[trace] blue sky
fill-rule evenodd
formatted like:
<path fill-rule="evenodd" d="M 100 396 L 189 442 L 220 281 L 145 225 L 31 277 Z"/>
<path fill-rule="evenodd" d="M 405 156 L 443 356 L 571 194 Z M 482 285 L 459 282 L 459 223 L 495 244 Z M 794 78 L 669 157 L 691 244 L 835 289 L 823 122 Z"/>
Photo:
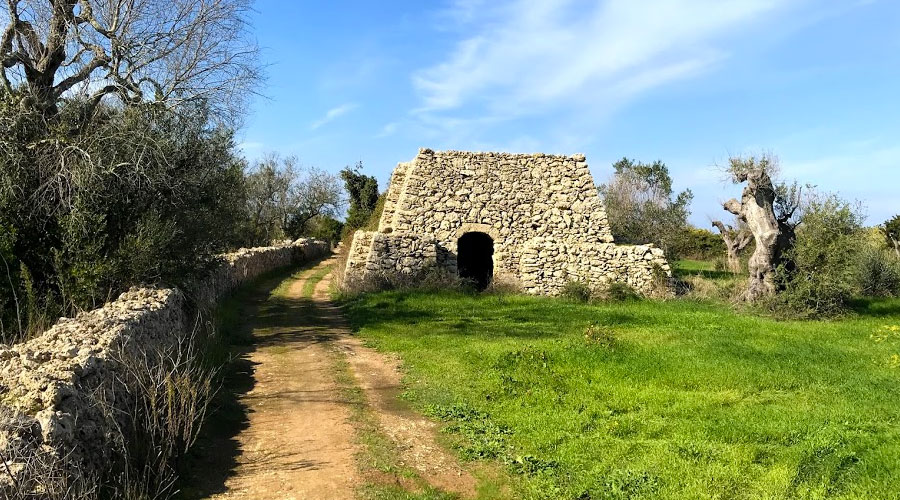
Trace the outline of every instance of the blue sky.
<path fill-rule="evenodd" d="M 411 159 L 419 148 L 586 154 L 596 182 L 609 178 L 613 161 L 624 156 L 643 161 L 663 160 L 671 169 L 677 188 L 694 190 L 692 223 L 705 228 L 710 218 L 725 217 L 719 203 L 740 193 L 718 169 L 730 155 L 769 152 L 780 157 L 784 175 L 864 202 L 872 224 L 900 212 L 900 2 L 889 0 L 638 0 L 567 1 L 563 0 L 460 0 L 441 2 L 373 1 L 301 2 L 257 0 L 253 24 L 269 77 L 238 136 L 249 159 L 271 152 L 298 156 L 303 164 L 334 171 L 360 160 L 384 189 L 395 163 Z"/>

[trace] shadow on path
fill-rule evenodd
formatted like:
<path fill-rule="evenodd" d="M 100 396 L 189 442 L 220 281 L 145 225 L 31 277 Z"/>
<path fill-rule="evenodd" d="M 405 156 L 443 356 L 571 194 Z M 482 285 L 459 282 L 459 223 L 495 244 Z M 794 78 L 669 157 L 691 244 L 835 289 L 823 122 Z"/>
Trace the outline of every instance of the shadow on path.
<path fill-rule="evenodd" d="M 300 273 L 307 274 L 325 259 L 321 259 L 291 269 L 278 271 L 247 285 L 220 304 L 216 314 L 219 333 L 224 338 L 232 360 L 223 368 L 222 385 L 214 400 L 197 442 L 180 465 L 180 492 L 176 498 L 183 500 L 192 500 L 205 498 L 228 491 L 226 484 L 240 466 L 244 471 L 267 467 L 274 460 L 282 470 L 315 470 L 323 465 L 319 462 L 304 459 L 291 450 L 279 449 L 268 449 L 248 457 L 237 436 L 248 429 L 257 398 L 250 394 L 258 384 L 257 367 L 260 363 L 250 360 L 259 349 L 302 349 L 307 345 L 329 342 L 328 335 L 318 332 L 321 322 L 316 315 L 311 299 L 304 297 L 288 297 L 273 293 L 284 283 L 293 282 Z M 319 401 L 329 398 L 334 398 L 335 394 L 316 394 L 317 391 L 283 391 L 278 394 L 288 405 L 301 401 Z"/>

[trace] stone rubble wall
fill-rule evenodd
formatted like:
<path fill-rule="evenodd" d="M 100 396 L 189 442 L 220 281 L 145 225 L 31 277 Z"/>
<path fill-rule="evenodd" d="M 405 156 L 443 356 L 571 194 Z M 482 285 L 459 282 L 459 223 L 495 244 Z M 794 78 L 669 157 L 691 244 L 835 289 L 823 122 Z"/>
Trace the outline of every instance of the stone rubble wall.
<path fill-rule="evenodd" d="M 123 356 L 148 357 L 178 343 L 191 333 L 194 323 L 185 293 L 175 288 L 135 287 L 100 308 L 80 313 L 74 318 L 62 318 L 42 335 L 29 341 L 11 346 L 0 346 L 0 411 L 5 416 L 0 425 L 0 451 L 6 457 L 19 454 L 30 446 L 73 459 L 87 470 L 102 470 L 109 454 L 109 443 L 104 442 L 104 421 L 95 404 L 99 396 L 114 406 L 123 398 L 96 393 L 104 388 L 116 386 L 112 383 L 117 375 L 117 360 Z M 244 249 L 223 256 L 223 262 L 205 278 L 189 286 L 188 294 L 200 307 L 209 307 L 240 285 L 264 273 L 295 263 L 307 261 L 329 253 L 329 245 L 325 242 L 303 239 L 276 246 Z M 10 463 L 14 475 L 21 470 L 22 463 Z"/>
<path fill-rule="evenodd" d="M 365 271 L 376 273 L 396 273 L 411 274 L 436 265 L 438 260 L 437 246 L 434 240 L 407 233 L 400 233 L 390 234 L 371 232 L 370 252 L 379 257 L 365 260 Z M 365 240 L 365 235 L 360 239 Z"/>
<path fill-rule="evenodd" d="M 621 246 L 608 243 L 596 245 L 583 245 L 569 246 L 564 243 L 546 238 L 538 237 L 528 242 L 523 252 L 522 265 L 520 276 L 523 288 L 529 293 L 547 295 L 557 295 L 562 292 L 567 283 L 573 281 L 587 284 L 592 288 L 598 288 L 614 282 L 623 283 L 645 293 L 654 292 L 659 278 L 655 273 L 660 272 L 671 278 L 671 270 L 662 250 L 651 245 Z"/>
<path fill-rule="evenodd" d="M 396 208 L 401 198 L 406 182 L 407 177 L 406 175 L 414 162 L 407 162 L 405 163 L 399 163 L 392 174 L 385 200 L 385 203 L 379 223 L 380 227 L 393 227 L 396 214 Z"/>
<path fill-rule="evenodd" d="M 598 285 L 613 279 L 633 286 L 640 291 L 649 293 L 652 280 L 647 279 L 648 260 L 643 258 L 649 247 L 618 247 L 614 245 L 606 213 L 584 156 L 579 154 L 569 156 L 537 154 L 482 153 L 421 149 L 412 162 L 400 163 L 392 174 L 377 232 L 357 232 L 348 257 L 344 280 L 364 280 L 367 273 L 387 271 L 404 273 L 417 272 L 433 262 L 420 259 L 421 249 L 410 241 L 434 242 L 439 264 L 456 273 L 457 240 L 467 232 L 477 231 L 490 235 L 494 245 L 494 274 L 522 280 L 527 292 L 538 294 L 558 294 L 562 287 L 558 282 L 581 277 Z M 669 272 L 665 258 L 656 248 L 652 261 Z M 535 259 L 535 249 L 549 257 Z"/>
<path fill-rule="evenodd" d="M 346 265 L 344 272 L 345 279 L 357 279 L 366 276 L 366 269 L 368 265 L 381 266 L 381 259 L 374 260 L 370 257 L 372 248 L 372 243 L 375 232 L 359 230 L 355 232 L 348 253 Z"/>

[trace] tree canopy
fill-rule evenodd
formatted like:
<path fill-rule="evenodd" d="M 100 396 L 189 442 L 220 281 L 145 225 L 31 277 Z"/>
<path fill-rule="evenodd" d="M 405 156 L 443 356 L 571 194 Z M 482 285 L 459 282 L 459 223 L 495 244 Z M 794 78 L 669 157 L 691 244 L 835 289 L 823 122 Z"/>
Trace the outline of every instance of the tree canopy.
<path fill-rule="evenodd" d="M 599 188 L 605 203 L 611 231 L 617 242 L 635 244 L 652 243 L 671 253 L 677 249 L 680 240 L 688 226 L 689 206 L 693 198 L 692 192 L 688 189 L 676 194 L 673 190 L 673 182 L 667 166 L 661 161 L 645 164 L 624 157 L 613 165 L 614 173 L 611 179 Z"/>
<path fill-rule="evenodd" d="M 344 227 L 345 233 L 364 227 L 368 222 L 377 205 L 379 195 L 378 182 L 375 177 L 362 174 L 362 161 L 352 167 L 348 166 L 341 170 L 340 175 L 344 182 L 349 198 L 349 206 Z"/>

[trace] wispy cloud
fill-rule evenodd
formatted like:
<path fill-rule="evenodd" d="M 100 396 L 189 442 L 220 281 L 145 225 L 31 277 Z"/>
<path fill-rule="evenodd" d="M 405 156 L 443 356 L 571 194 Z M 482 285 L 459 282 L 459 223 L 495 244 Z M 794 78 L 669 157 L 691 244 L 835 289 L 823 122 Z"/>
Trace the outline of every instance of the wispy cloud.
<path fill-rule="evenodd" d="M 729 55 L 723 44 L 718 42 L 791 2 L 774 0 L 687 0 L 676 2 L 669 0 L 609 0 L 588 2 L 577 0 L 514 0 L 497 4 L 483 4 L 475 0 L 459 0 L 457 6 L 467 32 L 443 62 L 416 72 L 412 80 L 421 102 L 414 114 L 438 113 L 509 119 L 561 109 L 615 107 L 638 94 L 670 82 L 702 73 Z M 476 6 L 483 10 L 476 22 L 471 13 Z"/>
<path fill-rule="evenodd" d="M 388 137 L 396 133 L 400 124 L 397 122 L 391 122 L 384 125 L 380 131 L 375 135 L 375 138 L 383 138 Z"/>
<path fill-rule="evenodd" d="M 310 125 L 310 130 L 315 130 L 327 124 L 357 108 L 359 106 L 354 103 L 346 103 L 328 110 L 324 116 Z"/>

